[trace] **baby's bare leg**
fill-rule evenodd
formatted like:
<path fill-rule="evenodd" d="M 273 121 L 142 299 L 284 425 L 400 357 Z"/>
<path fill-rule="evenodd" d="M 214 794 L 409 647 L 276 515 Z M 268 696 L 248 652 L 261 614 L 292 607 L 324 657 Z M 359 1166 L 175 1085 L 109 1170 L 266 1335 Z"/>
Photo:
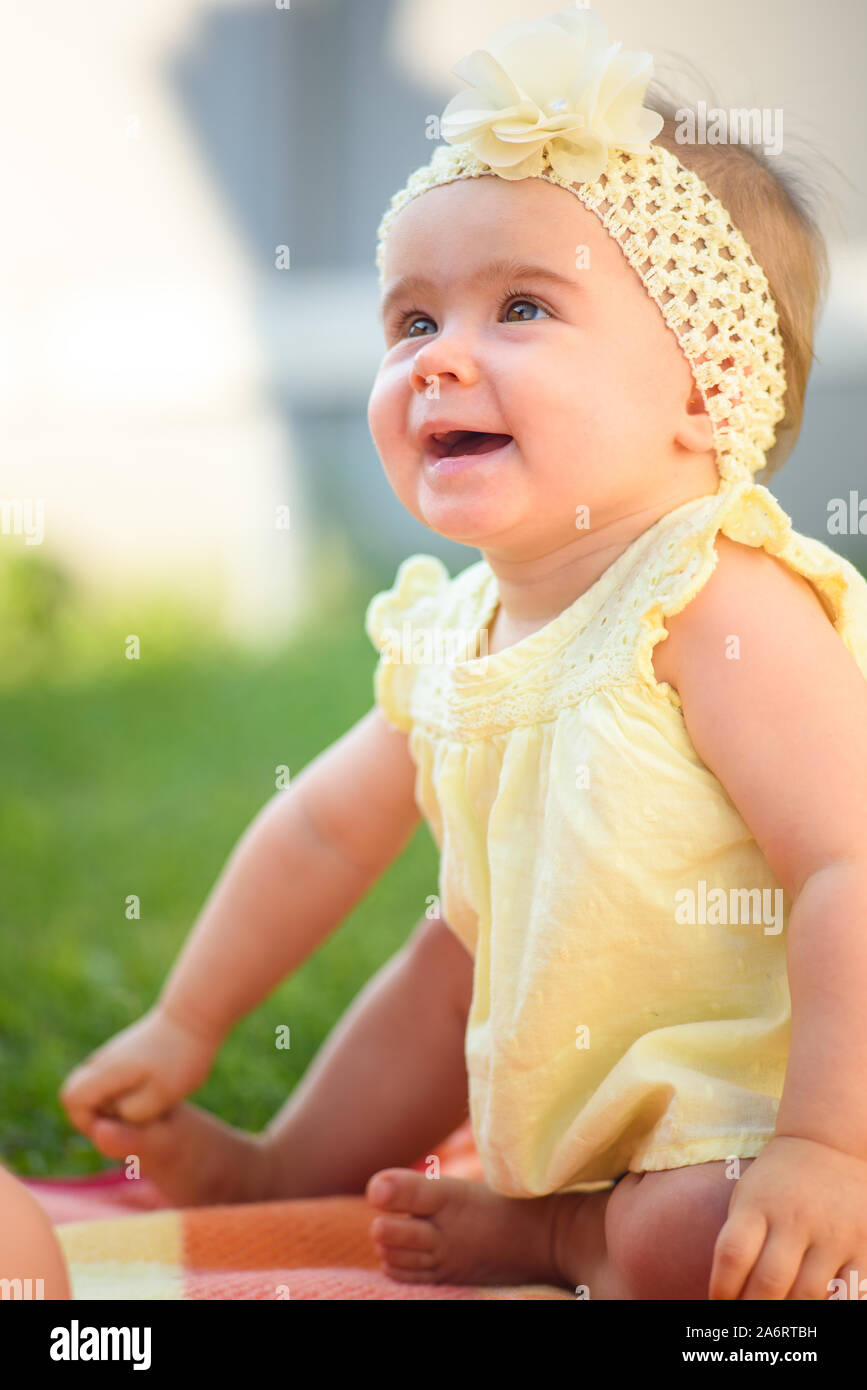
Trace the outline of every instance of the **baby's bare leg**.
<path fill-rule="evenodd" d="M 370 1176 L 383 1165 L 411 1164 L 461 1123 L 468 1113 L 464 1039 L 472 992 L 473 962 L 469 954 L 442 918 L 421 919 L 407 942 L 362 990 L 326 1040 L 301 1082 L 261 1137 L 271 1152 L 273 1198 L 363 1192 Z"/>
<path fill-rule="evenodd" d="M 0 1299 L 27 1298 L 53 1300 L 69 1299 L 71 1295 L 65 1259 L 51 1223 L 35 1197 L 7 1170 L 0 1165 L 0 1287 Z"/>
<path fill-rule="evenodd" d="M 139 1126 L 112 1118 L 97 1119 L 90 1138 L 105 1156 L 120 1159 L 137 1154 L 142 1175 L 156 1183 L 166 1200 L 178 1207 L 241 1203 L 345 1193 L 362 1193 L 369 1178 L 382 1165 L 411 1164 L 461 1123 L 467 1114 L 467 1079 L 464 1058 L 464 1037 L 472 990 L 473 960 L 442 919 L 421 920 L 408 940 L 363 989 L 330 1034 L 290 1098 L 260 1135 L 238 1129 L 193 1104 L 181 1104 L 161 1119 Z"/>
<path fill-rule="evenodd" d="M 569 1196 L 559 1198 L 561 1268 L 569 1285 L 586 1285 L 591 1298 L 650 1300 L 707 1300 L 716 1240 L 727 1216 L 735 1182 L 725 1161 L 713 1161 L 674 1169 L 626 1174 L 610 1194 L 594 1194 L 582 1212 Z M 741 1176 L 755 1160 L 744 1157 L 739 1164 Z M 610 1198 L 601 1217 L 605 1197 Z"/>
<path fill-rule="evenodd" d="M 510 1283 L 543 1282 L 565 1286 L 592 1300 L 707 1300 L 715 1243 L 725 1221 L 733 1187 L 725 1162 L 719 1161 L 675 1169 L 624 1175 L 613 1189 L 584 1194 L 553 1194 L 533 1199 L 515 1199 L 501 1195 L 483 1184 L 450 1177 L 433 1182 L 414 1170 L 387 1169 L 373 1179 L 366 1193 L 378 1213 L 370 1227 L 385 1269 L 393 1278 L 407 1282 Z M 742 1174 L 754 1160 L 743 1158 L 739 1167 Z"/>

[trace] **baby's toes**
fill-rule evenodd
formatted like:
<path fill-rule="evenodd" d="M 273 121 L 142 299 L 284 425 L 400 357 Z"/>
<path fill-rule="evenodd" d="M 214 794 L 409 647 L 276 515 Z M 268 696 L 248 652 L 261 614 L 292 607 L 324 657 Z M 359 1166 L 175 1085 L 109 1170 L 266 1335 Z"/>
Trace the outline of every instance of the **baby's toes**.
<path fill-rule="evenodd" d="M 401 1278 L 407 1275 L 415 1275 L 427 1282 L 439 1283 L 438 1262 L 431 1252 L 389 1248 L 381 1257 L 384 1272 L 393 1278 Z"/>
<path fill-rule="evenodd" d="M 373 1206 L 386 1210 L 417 1216 L 432 1216 L 439 1210 L 446 1195 L 441 1185 L 441 1180 L 433 1180 L 413 1169 L 392 1168 L 381 1170 L 372 1176 L 366 1187 L 366 1197 Z"/>
<path fill-rule="evenodd" d="M 437 1243 L 438 1233 L 428 1220 L 423 1219 L 387 1216 L 378 1216 L 372 1221 L 370 1229 L 373 1239 L 390 1254 L 400 1251 L 417 1252 L 431 1254 Z"/>
<path fill-rule="evenodd" d="M 395 1278 L 406 1278 L 414 1275 L 434 1279 L 438 1262 L 436 1248 L 438 1234 L 427 1220 L 414 1218 L 378 1217 L 371 1223 L 371 1234 L 376 1244 L 380 1260 L 386 1273 Z"/>
<path fill-rule="evenodd" d="M 177 1160 L 177 1138 L 172 1127 L 166 1121 L 157 1120 L 144 1124 L 135 1124 L 118 1119 L 100 1117 L 95 1120 L 89 1136 L 95 1147 L 107 1157 L 122 1160 L 135 1156 L 148 1165 L 165 1163 L 169 1158 Z"/>
<path fill-rule="evenodd" d="M 142 1133 L 141 1129 L 122 1121 L 106 1118 L 98 1118 L 93 1122 L 89 1137 L 92 1143 L 104 1156 L 115 1159 L 123 1159 L 133 1153 L 140 1153 Z"/>

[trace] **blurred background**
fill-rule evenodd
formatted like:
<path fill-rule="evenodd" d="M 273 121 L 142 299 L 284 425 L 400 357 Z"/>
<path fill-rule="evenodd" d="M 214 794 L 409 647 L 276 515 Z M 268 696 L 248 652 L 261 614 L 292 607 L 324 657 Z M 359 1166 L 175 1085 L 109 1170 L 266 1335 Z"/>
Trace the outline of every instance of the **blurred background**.
<path fill-rule="evenodd" d="M 84 7 L 46 1 L 4 8 L 0 95 L 4 188 L 0 394 L 3 441 L 0 481 L 0 760 L 0 957 L 0 1157 L 19 1173 L 85 1172 L 108 1165 L 66 1123 L 55 1094 L 70 1067 L 149 1006 L 235 839 L 273 790 L 279 765 L 296 773 L 371 707 L 374 654 L 362 627 L 365 606 L 410 552 L 437 553 L 455 574 L 479 553 L 442 540 L 405 513 L 391 492 L 366 426 L 367 400 L 382 352 L 374 255 L 376 227 L 391 195 L 431 153 L 425 124 L 462 85 L 448 69 L 502 23 L 555 11 L 551 0 L 92 0 Z M 655 54 L 657 74 L 708 106 L 782 108 L 785 122 L 783 163 L 802 171 L 829 244 L 833 282 L 819 332 L 801 439 L 771 486 L 798 528 L 865 566 L 867 534 L 828 535 L 828 502 L 864 485 L 860 420 L 867 381 L 867 224 L 863 78 L 867 11 L 848 0 L 827 0 L 820 10 L 796 0 L 730 0 L 724 13 L 689 1 L 598 0 L 611 37 Z M 233 1033 L 198 1100 L 231 1122 L 259 1130 L 284 1099 L 347 1003 L 406 936 L 436 889 L 436 854 L 423 825 L 405 854 L 322 950 Z M 292 1049 L 274 1051 L 275 1024 L 291 1024 Z M 129 895 L 140 898 L 140 918 L 125 916 Z"/>

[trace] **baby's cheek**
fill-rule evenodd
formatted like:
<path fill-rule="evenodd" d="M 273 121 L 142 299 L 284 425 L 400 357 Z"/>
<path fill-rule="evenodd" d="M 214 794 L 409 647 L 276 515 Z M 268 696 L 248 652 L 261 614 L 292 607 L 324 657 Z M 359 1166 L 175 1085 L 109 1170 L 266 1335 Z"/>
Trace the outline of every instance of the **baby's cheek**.
<path fill-rule="evenodd" d="M 380 374 L 375 381 L 369 397 L 367 415 L 370 432 L 376 446 L 381 450 L 394 432 L 395 405 L 392 399 L 394 391 L 390 393 L 385 379 Z"/>
<path fill-rule="evenodd" d="M 411 447 L 414 442 L 408 432 L 417 428 L 420 421 L 438 409 L 437 401 L 425 399 L 427 391 L 418 390 L 419 380 L 411 371 L 407 359 L 399 353 L 395 355 L 386 355 L 381 364 L 371 390 L 368 406 L 368 420 L 375 440 L 383 439 L 383 447 Z"/>

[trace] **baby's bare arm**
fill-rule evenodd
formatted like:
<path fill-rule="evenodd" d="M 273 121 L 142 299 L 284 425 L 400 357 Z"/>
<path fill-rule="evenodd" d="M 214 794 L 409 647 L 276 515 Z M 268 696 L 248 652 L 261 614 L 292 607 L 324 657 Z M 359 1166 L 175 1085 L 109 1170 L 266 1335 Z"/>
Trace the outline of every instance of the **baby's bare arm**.
<path fill-rule="evenodd" d="M 257 1004 L 334 929 L 403 847 L 421 815 L 414 799 L 415 766 L 408 752 L 408 736 L 392 728 L 375 707 L 347 734 L 305 768 L 289 788 L 274 796 L 243 835 L 210 895 L 155 1005 L 147 1014 L 101 1046 L 67 1077 L 59 1095 L 73 1124 L 87 1134 L 99 1113 L 113 1113 L 133 1123 L 148 1122 L 204 1083 L 222 1039 L 236 1021 Z"/>
<path fill-rule="evenodd" d="M 766 553 L 721 537 L 717 540 L 718 565 L 705 587 L 683 611 L 667 621 L 670 631 L 669 677 L 681 696 L 687 729 L 698 754 L 727 790 L 792 903 L 787 929 L 787 958 L 792 1017 L 790 1048 L 785 1085 L 777 1114 L 776 1133 L 826 1143 L 867 1162 L 867 1113 L 861 1060 L 867 1052 L 867 931 L 867 681 L 809 583 Z M 739 639 L 739 659 L 729 657 L 732 635 Z"/>
<path fill-rule="evenodd" d="M 272 798 L 243 835 L 211 893 L 161 993 L 157 1008 L 217 1045 L 236 1022 L 258 1004 L 330 934 L 405 846 L 421 815 L 414 799 L 415 767 L 408 750 L 408 736 L 390 726 L 376 706 L 345 735 L 305 767 L 289 787 Z"/>

